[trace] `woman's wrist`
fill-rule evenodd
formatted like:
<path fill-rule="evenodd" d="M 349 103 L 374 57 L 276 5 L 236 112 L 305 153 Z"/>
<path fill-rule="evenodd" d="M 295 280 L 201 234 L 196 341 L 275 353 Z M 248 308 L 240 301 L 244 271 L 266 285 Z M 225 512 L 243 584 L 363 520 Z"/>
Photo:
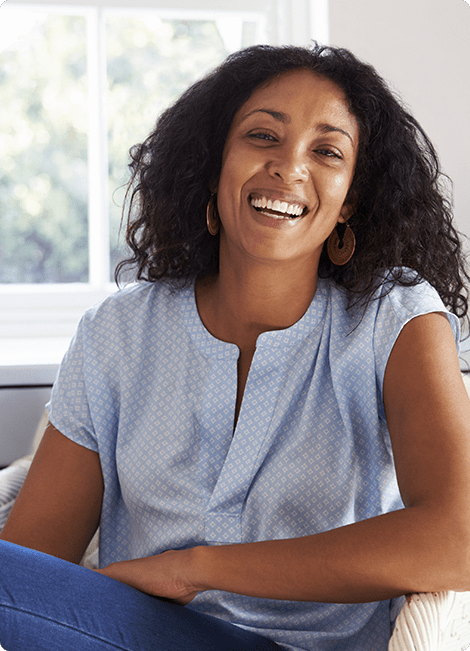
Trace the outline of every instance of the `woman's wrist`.
<path fill-rule="evenodd" d="M 190 583 L 197 592 L 201 592 L 217 588 L 211 584 L 210 577 L 211 577 L 210 562 L 211 552 L 212 548 L 208 546 L 198 546 L 188 550 L 189 554 L 187 569 L 188 572 L 187 577 Z"/>

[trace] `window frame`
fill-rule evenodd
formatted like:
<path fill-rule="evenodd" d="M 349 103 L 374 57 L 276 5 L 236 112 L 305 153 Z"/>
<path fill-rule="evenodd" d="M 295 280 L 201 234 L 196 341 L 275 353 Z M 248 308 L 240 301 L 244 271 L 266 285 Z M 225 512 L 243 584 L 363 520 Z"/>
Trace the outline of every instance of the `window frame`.
<path fill-rule="evenodd" d="M 228 15 L 265 17 L 265 41 L 274 44 L 288 43 L 306 45 L 312 38 L 324 43 L 328 43 L 328 0 L 262 0 L 254 12 L 252 0 L 237 0 L 237 7 L 234 11 L 232 0 L 173 0 L 170 10 L 168 0 L 141 0 L 130 9 L 126 0 L 97 0 L 91 5 L 83 0 L 50 0 L 46 3 L 36 0 L 7 0 L 8 5 L 34 9 L 41 8 L 54 12 L 84 15 L 88 18 L 88 70 L 90 91 L 95 88 L 96 92 L 89 92 L 88 156 L 89 194 L 89 282 L 65 284 L 0 284 L 0 342 L 19 342 L 23 339 L 57 338 L 70 339 L 81 315 L 86 309 L 117 289 L 110 280 L 108 193 L 108 167 L 107 134 L 105 114 L 106 90 L 106 63 L 103 33 L 106 15 L 117 12 L 137 14 L 144 11 L 154 10 L 165 17 L 184 13 L 185 17 L 213 19 L 217 16 Z"/>

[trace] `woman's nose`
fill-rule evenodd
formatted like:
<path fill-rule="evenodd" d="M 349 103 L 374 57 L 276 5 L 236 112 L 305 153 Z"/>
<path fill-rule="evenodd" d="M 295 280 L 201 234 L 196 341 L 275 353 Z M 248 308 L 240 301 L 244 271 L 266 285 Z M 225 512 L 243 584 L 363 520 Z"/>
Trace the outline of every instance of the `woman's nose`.
<path fill-rule="evenodd" d="M 278 151 L 278 155 L 275 159 L 270 161 L 268 165 L 268 171 L 271 175 L 281 179 L 287 184 L 305 182 L 309 179 L 308 163 L 304 154 L 300 151 L 291 149 L 291 150 Z"/>

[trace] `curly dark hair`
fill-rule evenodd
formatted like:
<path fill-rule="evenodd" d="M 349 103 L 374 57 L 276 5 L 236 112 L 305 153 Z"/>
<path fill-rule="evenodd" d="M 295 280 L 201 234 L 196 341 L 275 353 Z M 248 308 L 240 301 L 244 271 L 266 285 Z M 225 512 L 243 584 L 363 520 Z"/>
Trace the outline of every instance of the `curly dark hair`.
<path fill-rule="evenodd" d="M 366 305 L 383 281 L 384 272 L 392 278 L 392 283 L 415 284 L 424 278 L 437 290 L 446 306 L 461 318 L 466 314 L 468 305 L 465 281 L 469 279 L 459 237 L 452 223 L 452 208 L 435 149 L 422 128 L 394 95 L 373 67 L 361 61 L 346 49 L 318 45 L 314 43 L 311 48 L 260 45 L 247 48 L 231 55 L 215 70 L 189 88 L 158 120 L 155 129 L 143 143 L 131 149 L 131 179 L 127 194 L 129 208 L 126 240 L 133 254 L 116 269 L 116 279 L 127 264 L 135 267 L 137 279 L 183 281 L 218 272 L 219 238 L 209 235 L 206 226 L 206 207 L 221 170 L 223 149 L 234 115 L 255 90 L 275 77 L 294 69 L 307 69 L 335 83 L 344 93 L 359 127 L 359 147 L 355 173 L 350 190 L 355 202 L 355 212 L 349 221 L 356 238 L 356 251 L 350 262 L 340 268 L 331 263 L 325 250 L 321 254 L 319 273 L 323 277 L 330 277 L 349 292 L 350 303 Z M 402 272 L 404 266 L 418 272 L 412 277 Z"/>

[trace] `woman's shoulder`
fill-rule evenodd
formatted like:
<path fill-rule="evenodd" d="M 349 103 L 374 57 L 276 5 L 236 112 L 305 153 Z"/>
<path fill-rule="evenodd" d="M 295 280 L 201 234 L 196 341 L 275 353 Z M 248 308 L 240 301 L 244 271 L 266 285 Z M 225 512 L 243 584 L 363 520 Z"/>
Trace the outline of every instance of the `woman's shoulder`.
<path fill-rule="evenodd" d="M 408 268 L 398 268 L 382 274 L 376 290 L 367 301 L 356 301 L 349 295 L 345 289 L 331 281 L 329 290 L 332 309 L 334 316 L 333 321 L 338 327 L 347 332 L 381 331 L 385 329 L 387 332 L 398 331 L 410 320 L 414 317 L 433 312 L 441 312 L 446 313 L 457 336 L 459 328 L 457 317 L 449 312 L 435 288 L 427 281 L 422 278 L 414 271 Z"/>
<path fill-rule="evenodd" d="M 385 278 L 377 298 L 379 304 L 377 308 L 377 317 L 386 324 L 394 320 L 399 327 L 404 326 L 407 322 L 416 317 L 434 312 L 440 312 L 446 314 L 454 332 L 456 340 L 459 336 L 459 319 L 448 310 L 435 287 L 410 269 L 404 268 L 394 272 L 390 277 Z"/>
<path fill-rule="evenodd" d="M 72 341 L 69 351 L 79 357 L 91 354 L 94 359 L 98 354 L 102 363 L 116 363 L 130 351 L 147 350 L 173 338 L 174 334 L 182 331 L 183 325 L 181 306 L 190 291 L 189 287 L 177 289 L 165 283 L 141 282 L 117 291 L 86 311 L 81 319 Z"/>
<path fill-rule="evenodd" d="M 381 273 L 378 279 L 376 288 L 366 300 L 358 296 L 358 300 L 345 289 L 335 283 L 331 278 L 328 282 L 331 299 L 337 310 L 345 309 L 351 318 L 355 318 L 359 315 L 365 315 L 388 309 L 398 312 L 413 312 L 428 307 L 440 310 L 447 311 L 436 289 L 428 282 L 411 269 L 404 267 Z"/>
<path fill-rule="evenodd" d="M 144 318 L 150 312 L 156 311 L 160 314 L 171 312 L 174 307 L 185 293 L 191 289 L 187 287 L 174 287 L 164 282 L 151 282 L 141 281 L 117 290 L 95 305 L 87 310 L 84 315 L 84 321 L 91 322 L 112 320 L 132 322 Z"/>
<path fill-rule="evenodd" d="M 404 268 L 382 276 L 382 281 L 367 303 L 348 307 L 348 296 L 344 289 L 333 284 L 330 285 L 331 307 L 330 359 L 342 386 L 349 387 L 352 392 L 360 391 L 367 377 L 376 379 L 381 391 L 386 366 L 395 343 L 406 324 L 416 317 L 434 312 L 441 312 L 446 314 L 453 330 L 457 348 L 460 340 L 460 331 L 458 318 L 447 310 L 436 289 L 428 282 L 409 269 Z"/>

